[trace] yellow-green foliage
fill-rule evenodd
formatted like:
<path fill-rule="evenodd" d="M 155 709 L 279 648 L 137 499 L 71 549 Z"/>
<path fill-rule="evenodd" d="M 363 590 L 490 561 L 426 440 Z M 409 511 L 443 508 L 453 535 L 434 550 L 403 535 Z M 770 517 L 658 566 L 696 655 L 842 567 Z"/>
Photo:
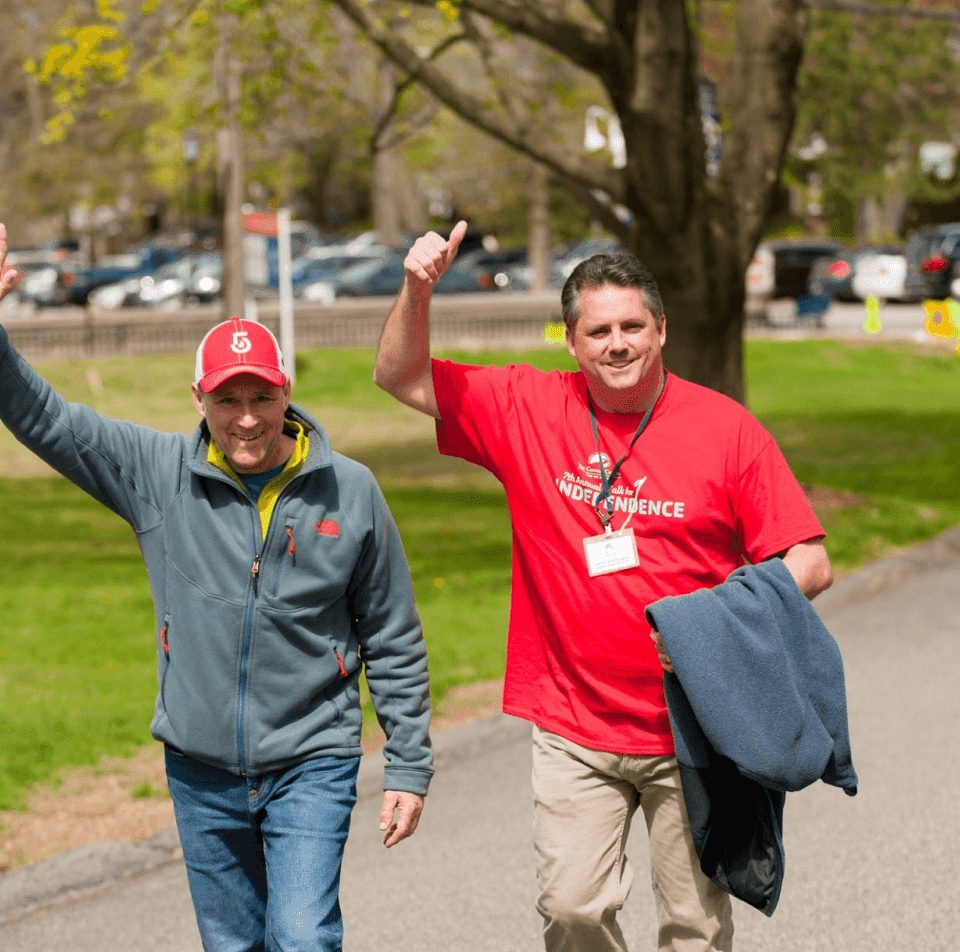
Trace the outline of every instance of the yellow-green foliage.
<path fill-rule="evenodd" d="M 76 105 L 84 99 L 90 79 L 107 83 L 117 83 L 127 75 L 130 47 L 118 25 L 124 21 L 124 15 L 115 8 L 115 0 L 97 0 L 97 13 L 100 22 L 77 26 L 65 26 L 60 31 L 60 40 L 48 47 L 39 60 L 28 60 L 23 68 L 41 84 L 53 87 L 53 101 L 58 110 L 47 121 L 42 141 L 46 144 L 63 141 L 69 128 L 74 122 Z"/>
<path fill-rule="evenodd" d="M 459 4 L 456 0 L 438 0 L 436 7 L 448 21 L 453 22 L 457 21 L 460 15 Z"/>

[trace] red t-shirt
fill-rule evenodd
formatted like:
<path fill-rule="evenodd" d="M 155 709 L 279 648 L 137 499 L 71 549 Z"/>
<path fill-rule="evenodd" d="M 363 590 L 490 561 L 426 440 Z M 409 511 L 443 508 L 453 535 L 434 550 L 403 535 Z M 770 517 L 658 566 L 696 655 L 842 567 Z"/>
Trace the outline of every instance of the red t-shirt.
<path fill-rule="evenodd" d="M 659 598 L 717 585 L 744 561 L 758 562 L 803 541 L 822 536 L 824 532 L 774 440 L 745 408 L 723 395 L 671 375 L 645 429 L 624 462 L 613 492 L 615 507 L 611 529 L 620 529 L 628 518 L 637 540 L 639 566 L 590 578 L 582 541 L 603 531 L 593 503 L 601 481 L 583 374 L 557 371 L 545 373 L 528 366 L 478 367 L 434 360 L 433 378 L 441 419 L 436 425 L 439 451 L 487 467 L 504 485 L 512 522 L 512 587 L 503 709 L 590 748 L 628 754 L 667 754 L 674 750 L 663 691 L 661 669 L 644 616 L 645 607 Z M 606 473 L 627 450 L 642 416 L 595 410 Z"/>

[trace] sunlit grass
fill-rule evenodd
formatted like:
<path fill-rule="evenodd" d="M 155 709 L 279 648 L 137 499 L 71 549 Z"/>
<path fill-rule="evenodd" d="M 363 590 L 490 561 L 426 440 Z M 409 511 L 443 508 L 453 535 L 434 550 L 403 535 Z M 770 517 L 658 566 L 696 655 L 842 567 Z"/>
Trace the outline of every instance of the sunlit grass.
<path fill-rule="evenodd" d="M 126 525 L 60 478 L 51 478 L 5 432 L 0 437 L 7 478 L 0 479 L 0 536 L 7 548 L 0 572 L 0 808 L 22 807 L 29 785 L 51 780 L 61 767 L 95 763 L 104 755 L 127 754 L 147 741 L 155 688 L 153 617 L 145 574 L 134 535 Z M 907 345 L 854 346 L 831 341 L 778 342 L 750 341 L 746 350 L 749 405 L 777 438 L 829 532 L 828 549 L 840 572 L 930 537 L 960 521 L 960 358 Z M 398 404 L 373 386 L 370 350 L 311 351 L 301 358 L 295 397 L 325 424 L 337 448 L 366 462 L 379 477 L 399 525 L 410 562 L 429 651 L 435 702 L 457 685 L 501 676 L 509 594 L 509 519 L 499 486 L 483 470 L 437 455 L 431 421 Z M 193 427 L 197 419 L 188 396 L 189 356 L 60 363 L 42 369 L 68 397 L 94 403 L 102 412 L 173 430 Z M 542 367 L 571 367 L 564 349 L 462 356 L 476 362 L 533 362 Z"/>

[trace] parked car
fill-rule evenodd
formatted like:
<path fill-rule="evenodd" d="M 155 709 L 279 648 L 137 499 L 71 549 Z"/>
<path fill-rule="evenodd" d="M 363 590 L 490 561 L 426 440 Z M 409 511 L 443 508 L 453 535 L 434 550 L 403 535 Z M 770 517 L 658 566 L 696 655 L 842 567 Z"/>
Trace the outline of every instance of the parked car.
<path fill-rule="evenodd" d="M 7 259 L 9 264 L 15 267 L 21 274 L 21 281 L 18 287 L 7 299 L 8 307 L 49 307 L 67 303 L 66 290 L 58 287 L 57 280 L 60 269 L 68 266 L 71 261 L 69 248 L 58 244 L 33 248 L 23 248 L 11 249 Z"/>
<path fill-rule="evenodd" d="M 312 286 L 313 300 L 330 305 L 338 297 L 383 296 L 396 295 L 404 279 L 403 261 L 406 256 L 402 253 L 395 253 L 388 256 L 359 263 L 348 268 L 328 281 Z M 444 273 L 435 288 L 434 293 L 458 293 L 481 292 L 485 290 L 476 275 L 461 269 L 456 261 Z"/>
<path fill-rule="evenodd" d="M 483 286 L 490 289 L 512 290 L 510 269 L 516 266 L 524 266 L 527 262 L 527 252 L 526 248 L 501 249 L 490 251 L 481 248 L 459 254 L 456 260 L 458 268 L 475 273 Z"/>
<path fill-rule="evenodd" d="M 327 287 L 338 275 L 354 265 L 381 258 L 390 252 L 379 250 L 375 246 L 369 246 L 365 249 L 347 253 L 339 248 L 333 250 L 321 249 L 313 249 L 294 261 L 291 268 L 291 276 L 294 296 L 307 300 L 321 299 L 328 294 Z"/>
<path fill-rule="evenodd" d="M 504 269 L 501 290 L 520 291 L 530 290 L 532 282 L 532 271 L 528 263 L 509 265 Z M 561 289 L 572 268 L 565 258 L 551 258 L 548 267 L 547 283 L 551 289 Z"/>
<path fill-rule="evenodd" d="M 812 319 L 821 324 L 830 304 L 830 295 L 810 288 L 811 274 L 817 262 L 825 258 L 835 259 L 842 250 L 841 244 L 830 239 L 812 238 L 768 240 L 760 243 L 747 269 L 745 276 L 745 313 L 747 318 L 770 324 L 790 324 L 798 320 Z"/>
<path fill-rule="evenodd" d="M 604 237 L 583 239 L 554 248 L 548 264 L 547 284 L 549 288 L 560 289 L 574 269 L 580 262 L 597 254 L 608 254 L 624 250 L 622 245 L 615 239 Z M 532 281 L 531 270 L 525 254 L 524 260 L 504 266 L 503 273 L 496 276 L 496 283 L 499 289 L 521 291 L 530 289 Z"/>
<path fill-rule="evenodd" d="M 21 299 L 30 305 L 39 308 L 61 306 L 69 303 L 67 290 L 59 281 L 61 264 L 46 264 L 35 267 L 28 267 L 23 270 L 23 277 L 17 291 Z"/>
<path fill-rule="evenodd" d="M 96 289 L 89 296 L 90 304 L 107 310 L 123 307 L 181 307 L 186 304 L 210 302 L 220 296 L 223 266 L 222 253 L 218 251 L 186 254 L 151 273 L 128 278 Z"/>
<path fill-rule="evenodd" d="M 907 265 L 903 248 L 898 245 L 863 246 L 855 250 L 843 250 L 836 257 L 820 259 L 813 264 L 809 287 L 812 294 L 827 294 L 833 299 L 844 301 L 862 301 L 872 296 L 885 300 L 901 301 L 907 299 L 905 281 Z"/>
<path fill-rule="evenodd" d="M 182 256 L 183 251 L 162 245 L 148 244 L 128 253 L 105 257 L 96 264 L 88 265 L 69 260 L 56 266 L 54 285 L 50 303 L 56 305 L 85 305 L 90 295 L 95 289 L 130 278 L 139 278 Z"/>
<path fill-rule="evenodd" d="M 898 301 L 910 300 L 906 290 L 907 261 L 903 247 L 898 245 L 877 246 L 864 253 L 858 261 L 853 275 L 852 288 L 855 297 L 862 301 L 872 296 L 885 300 Z"/>
<path fill-rule="evenodd" d="M 917 230 L 908 240 L 905 251 L 907 270 L 905 282 L 906 293 L 913 299 L 928 299 L 941 300 L 950 296 L 952 282 L 960 276 L 960 223 L 950 223 Z"/>
<path fill-rule="evenodd" d="M 568 273 L 580 262 L 596 254 L 604 254 L 615 253 L 623 250 L 623 246 L 617 239 L 608 237 L 591 237 L 574 241 L 558 249 L 555 255 L 557 260 L 563 262 L 568 269 Z"/>

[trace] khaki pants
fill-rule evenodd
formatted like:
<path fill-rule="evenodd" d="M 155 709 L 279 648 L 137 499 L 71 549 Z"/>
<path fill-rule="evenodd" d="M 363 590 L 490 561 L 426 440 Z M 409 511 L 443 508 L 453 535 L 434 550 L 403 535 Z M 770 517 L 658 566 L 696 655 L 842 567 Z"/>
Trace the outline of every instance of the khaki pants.
<path fill-rule="evenodd" d="M 537 907 L 544 920 L 544 936 L 546 952 L 626 952 L 628 947 L 615 917 L 629 894 L 633 873 L 624 849 L 637 806 L 642 809 L 648 829 L 653 889 L 659 916 L 659 952 L 729 952 L 732 946 L 733 925 L 730 898 L 701 872 L 691 838 L 674 756 L 631 756 L 591 750 L 534 726 L 533 739 L 534 842 L 537 856 L 539 895 Z"/>

